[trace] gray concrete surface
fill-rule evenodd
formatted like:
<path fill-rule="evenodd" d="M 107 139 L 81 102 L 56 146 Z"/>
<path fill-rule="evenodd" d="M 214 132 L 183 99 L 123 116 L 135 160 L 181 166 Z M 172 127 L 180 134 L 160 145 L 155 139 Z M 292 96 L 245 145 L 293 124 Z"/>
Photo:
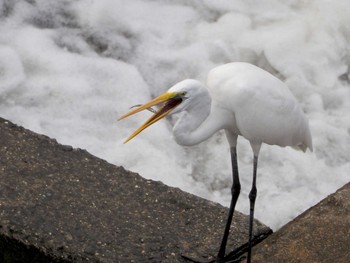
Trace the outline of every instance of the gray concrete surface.
<path fill-rule="evenodd" d="M 279 263 L 283 262 L 294 263 L 350 263 L 350 182 L 335 193 L 329 196 L 313 207 L 309 209 L 270 236 L 254 248 L 254 262 L 262 262 Z"/>
<path fill-rule="evenodd" d="M 61 145 L 54 140 L 19 127 L 6 120 L 0 118 L 0 262 L 184 262 L 183 255 L 206 259 L 214 257 L 218 250 L 228 210 L 220 205 L 167 186 L 160 182 L 147 180 L 136 174 L 97 158 L 83 150 Z M 247 217 L 237 212 L 234 217 L 229 245 L 232 250 L 247 243 Z M 263 238 L 270 233 L 270 229 L 256 221 L 256 240 Z"/>

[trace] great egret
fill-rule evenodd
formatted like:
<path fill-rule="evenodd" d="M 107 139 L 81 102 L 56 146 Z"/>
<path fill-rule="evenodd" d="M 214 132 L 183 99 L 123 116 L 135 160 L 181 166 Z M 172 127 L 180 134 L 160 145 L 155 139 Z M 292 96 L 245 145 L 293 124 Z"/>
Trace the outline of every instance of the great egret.
<path fill-rule="evenodd" d="M 145 104 L 132 110 L 118 119 L 120 120 L 156 105 L 161 104 L 159 110 L 131 135 L 125 142 L 129 141 L 143 130 L 169 114 L 183 112 L 173 128 L 173 134 L 178 144 L 188 146 L 197 144 L 207 139 L 216 132 L 223 129 L 230 145 L 231 158 L 233 175 L 232 196 L 228 217 L 217 259 L 224 259 L 227 240 L 235 207 L 241 188 L 238 171 L 236 145 L 238 134 L 249 140 L 254 156 L 252 188 L 249 195 L 250 207 L 248 253 L 247 262 L 251 262 L 252 233 L 254 214 L 254 208 L 257 191 L 256 184 L 258 157 L 262 143 L 298 148 L 305 152 L 308 147 L 312 152 L 312 140 L 307 119 L 298 103 L 286 85 L 281 81 L 269 73 L 253 65 L 247 63 L 237 62 L 219 66 L 211 70 L 207 79 L 207 88 L 197 80 L 187 79 L 176 84 L 165 93 Z"/>

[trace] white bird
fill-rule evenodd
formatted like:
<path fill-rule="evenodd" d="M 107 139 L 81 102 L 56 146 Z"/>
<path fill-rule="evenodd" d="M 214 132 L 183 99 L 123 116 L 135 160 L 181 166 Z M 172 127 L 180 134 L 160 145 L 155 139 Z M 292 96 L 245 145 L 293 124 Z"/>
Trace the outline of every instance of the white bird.
<path fill-rule="evenodd" d="M 197 144 L 207 139 L 220 130 L 224 129 L 230 146 L 233 176 L 232 197 L 227 221 L 218 255 L 218 260 L 224 260 L 226 246 L 234 210 L 241 188 L 238 171 L 236 145 L 238 136 L 241 135 L 249 141 L 254 155 L 254 161 L 252 187 L 249 195 L 250 207 L 248 253 L 247 262 L 251 262 L 252 233 L 255 201 L 257 193 L 256 184 L 258 157 L 262 143 L 281 146 L 290 146 L 300 149 L 305 152 L 307 148 L 312 151 L 312 140 L 308 122 L 301 108 L 287 86 L 281 81 L 269 73 L 251 64 L 238 62 L 221 65 L 211 70 L 208 75 L 206 88 L 200 81 L 190 79 L 184 80 L 176 84 L 165 93 L 145 104 L 132 110 L 118 119 L 120 120 L 156 105 L 161 104 L 159 110 L 130 136 L 125 143 L 130 140 L 146 128 L 169 114 L 182 113 L 182 116 L 178 119 L 173 128 L 174 137 L 178 144 L 188 146 Z"/>

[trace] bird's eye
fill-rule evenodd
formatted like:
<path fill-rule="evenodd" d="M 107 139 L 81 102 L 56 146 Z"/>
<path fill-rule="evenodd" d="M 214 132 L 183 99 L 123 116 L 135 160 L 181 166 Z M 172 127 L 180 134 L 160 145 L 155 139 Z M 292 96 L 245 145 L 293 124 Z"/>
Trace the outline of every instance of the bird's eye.
<path fill-rule="evenodd" d="M 181 92 L 180 95 L 183 100 L 189 98 L 187 97 L 186 96 L 187 92 Z"/>
<path fill-rule="evenodd" d="M 176 96 L 178 98 L 182 100 L 184 100 L 188 98 L 185 96 L 186 94 L 186 92 L 178 92 Z"/>

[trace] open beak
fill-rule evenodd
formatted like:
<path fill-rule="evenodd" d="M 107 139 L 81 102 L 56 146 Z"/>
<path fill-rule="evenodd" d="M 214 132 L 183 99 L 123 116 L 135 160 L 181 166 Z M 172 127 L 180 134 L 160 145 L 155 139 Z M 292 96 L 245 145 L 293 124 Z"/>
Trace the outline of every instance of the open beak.
<path fill-rule="evenodd" d="M 137 135 L 142 131 L 159 120 L 165 117 L 166 116 L 176 107 L 182 102 L 182 97 L 176 92 L 167 92 L 150 101 L 130 111 L 119 118 L 118 121 L 137 113 L 144 110 L 156 105 L 163 104 L 154 114 L 127 139 L 124 143 L 126 143 L 136 136 Z"/>

